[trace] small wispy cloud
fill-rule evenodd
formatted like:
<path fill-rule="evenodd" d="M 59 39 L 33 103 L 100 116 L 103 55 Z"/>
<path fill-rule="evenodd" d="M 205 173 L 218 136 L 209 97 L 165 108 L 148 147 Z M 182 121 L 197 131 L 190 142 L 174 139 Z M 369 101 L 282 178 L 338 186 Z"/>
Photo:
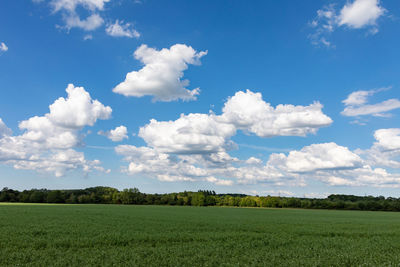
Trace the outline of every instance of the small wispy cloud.
<path fill-rule="evenodd" d="M 360 116 L 371 115 L 377 117 L 390 117 L 391 115 L 389 111 L 400 108 L 400 100 L 395 98 L 386 100 L 375 104 L 369 104 L 367 99 L 377 93 L 391 89 L 391 87 L 385 87 L 377 89 L 369 90 L 361 90 L 353 92 L 343 101 L 345 109 L 340 113 L 345 116 L 355 117 Z M 353 122 L 357 124 L 357 120 Z"/>
<path fill-rule="evenodd" d="M 0 45 L 0 55 L 3 51 L 4 52 L 8 51 L 8 46 L 3 42 L 1 42 Z"/>
<path fill-rule="evenodd" d="M 123 37 L 134 38 L 138 38 L 140 37 L 140 33 L 135 29 L 133 27 L 130 23 L 125 23 L 125 25 L 123 21 L 116 20 L 115 23 L 108 24 L 105 30 L 108 35 L 115 37 Z"/>
<path fill-rule="evenodd" d="M 327 39 L 336 29 L 344 27 L 348 29 L 358 29 L 367 28 L 368 35 L 373 35 L 379 32 L 377 21 L 380 17 L 384 16 L 387 11 L 380 4 L 380 0 L 355 0 L 351 2 L 347 2 L 340 10 L 337 9 L 337 5 L 333 4 L 327 5 L 318 10 L 317 11 L 317 15 L 309 24 L 310 27 L 314 29 L 314 32 L 308 36 L 314 46 L 322 46 L 330 48 L 336 47 Z"/>

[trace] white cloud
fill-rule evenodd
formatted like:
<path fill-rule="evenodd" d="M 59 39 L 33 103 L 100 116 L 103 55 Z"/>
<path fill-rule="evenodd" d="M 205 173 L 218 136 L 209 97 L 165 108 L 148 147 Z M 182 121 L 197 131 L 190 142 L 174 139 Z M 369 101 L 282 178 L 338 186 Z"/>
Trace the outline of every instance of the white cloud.
<path fill-rule="evenodd" d="M 61 10 L 66 10 L 72 12 L 74 12 L 78 6 L 81 6 L 91 11 L 99 10 L 103 10 L 104 8 L 105 3 L 110 2 L 110 0 L 51 0 L 50 3 L 52 6 L 55 12 L 57 12 Z"/>
<path fill-rule="evenodd" d="M 139 137 L 143 138 L 149 146 L 166 153 L 188 153 L 192 154 L 203 153 L 209 153 L 222 151 L 230 145 L 229 138 L 236 133 L 236 129 L 233 125 L 219 122 L 216 116 L 212 114 L 194 114 L 184 115 L 182 114 L 180 118 L 174 121 L 168 121 L 160 122 L 153 119 L 146 125 L 139 130 Z"/>
<path fill-rule="evenodd" d="M 308 106 L 279 105 L 274 109 L 270 104 L 263 101 L 261 93 L 254 93 L 249 90 L 245 92 L 239 91 L 225 103 L 221 117 L 226 122 L 233 124 L 238 128 L 255 134 L 261 137 L 286 136 L 305 136 L 308 134 L 315 134 L 319 128 L 329 126 L 333 121 L 322 112 L 322 105 L 316 102 Z"/>
<path fill-rule="evenodd" d="M 290 152 L 286 158 L 286 156 L 281 158 L 282 162 L 280 166 L 282 168 L 289 172 L 312 172 L 322 170 L 328 170 L 353 169 L 361 166 L 362 161 L 360 157 L 354 153 L 348 150 L 348 148 L 341 146 L 331 142 L 331 143 L 314 144 L 304 147 L 298 151 L 295 150 Z"/>
<path fill-rule="evenodd" d="M 78 28 L 82 29 L 86 31 L 92 31 L 100 27 L 104 23 L 104 19 L 102 17 L 98 12 L 104 10 L 104 7 L 107 2 L 110 2 L 110 0 L 51 0 L 50 5 L 52 8 L 54 14 L 60 12 L 65 24 L 65 28 L 69 30 L 73 28 Z M 77 10 L 79 6 L 84 9 L 88 14 L 86 18 L 82 19 Z M 43 1 L 33 1 L 39 3 Z"/>
<path fill-rule="evenodd" d="M 210 171 L 206 168 L 199 167 L 185 160 L 173 155 L 158 152 L 157 150 L 147 147 L 138 147 L 127 145 L 120 145 L 115 148 L 116 153 L 125 156 L 125 161 L 129 161 L 129 166 L 124 170 L 127 174 L 134 175 L 141 174 L 150 177 L 156 178 L 161 181 L 171 182 L 182 181 L 188 181 L 192 182 L 197 181 L 205 181 L 217 184 L 218 185 L 231 185 L 234 183 L 230 180 L 224 179 L 219 179 L 213 176 Z"/>
<path fill-rule="evenodd" d="M 357 107 L 351 106 L 346 107 L 341 113 L 342 115 L 347 116 L 352 116 L 373 115 L 379 117 L 385 117 L 384 113 L 385 113 L 392 110 L 400 108 L 400 100 L 396 99 L 391 99 L 375 104 L 366 105 L 362 105 Z"/>
<path fill-rule="evenodd" d="M 2 120 L 0 117 L 0 138 L 2 138 L 2 137 L 11 135 L 12 133 L 11 129 L 8 128 Z"/>
<path fill-rule="evenodd" d="M 247 92 L 238 92 L 226 102 L 221 115 L 196 113 L 187 115 L 181 115 L 180 118 L 174 121 L 159 121 L 152 119 L 150 123 L 140 128 L 138 136 L 144 139 L 147 145 L 164 153 L 189 154 L 204 154 L 225 151 L 235 147 L 235 145 L 230 139 L 236 132 L 239 129 L 250 132 L 262 137 L 285 136 L 304 136 L 311 133 L 316 133 L 318 128 L 330 125 L 332 120 L 321 112 L 322 105 L 317 103 L 307 106 L 279 105 L 275 108 L 271 107 L 268 103 L 264 102 L 260 93 L 254 93 L 248 90 Z"/>
<path fill-rule="evenodd" d="M 72 84 L 69 84 L 66 90 L 68 94 L 68 98 L 66 99 L 62 97 L 56 100 L 53 104 L 49 106 L 50 113 L 45 116 L 55 124 L 67 128 L 79 128 L 87 125 L 92 126 L 99 119 L 108 119 L 111 115 L 112 109 L 109 107 L 104 105 L 97 100 L 92 100 L 89 93 L 85 91 L 83 87 L 76 87 Z"/>
<path fill-rule="evenodd" d="M 150 123 L 140 128 L 139 135 L 147 143 L 148 147 L 118 146 L 115 152 L 124 156 L 129 165 L 123 170 L 130 175 L 143 175 L 156 178 L 163 181 L 206 181 L 221 185 L 228 185 L 234 183 L 232 179 L 241 184 L 258 183 L 266 183 L 274 185 L 293 185 L 300 186 L 304 185 L 304 179 L 298 175 L 277 169 L 276 163 L 281 162 L 278 157 L 284 154 L 276 154 L 275 160 L 270 160 L 267 164 L 263 164 L 262 160 L 254 157 L 243 161 L 231 156 L 226 152 L 236 146 L 230 139 L 240 129 L 253 132 L 260 136 L 267 137 L 283 135 L 296 135 L 303 136 L 309 133 L 315 133 L 319 127 L 328 126 L 332 120 L 321 112 L 322 105 L 317 103 L 305 107 L 301 106 L 283 105 L 274 108 L 262 100 L 261 94 L 246 92 L 239 92 L 226 101 L 222 115 L 195 113 L 181 116 L 176 121 L 159 121 L 152 119 Z M 270 129 L 261 131 L 262 126 Z"/>
<path fill-rule="evenodd" d="M 260 184 L 265 183 L 271 186 L 305 186 L 309 180 L 317 180 L 332 186 L 400 187 L 400 174 L 391 173 L 380 166 L 399 167 L 400 162 L 393 158 L 400 155 L 398 152 L 385 152 L 385 150 L 397 148 L 399 129 L 382 129 L 376 132 L 375 137 L 377 141 L 369 151 L 358 150 L 352 151 L 345 147 L 332 142 L 306 146 L 299 150 L 293 150 L 287 153 L 272 153 L 265 164 L 261 159 L 253 157 L 243 160 L 230 156 L 227 152 L 235 145 L 230 139 L 239 130 L 247 131 L 263 137 L 290 135 L 304 135 L 316 132 L 319 127 L 328 125 L 333 121 L 321 112 L 322 106 L 318 103 L 307 106 L 279 105 L 275 108 L 262 100 L 261 94 L 249 91 L 237 93 L 226 101 L 221 115 L 195 113 L 181 116 L 176 121 L 159 121 L 152 119 L 150 123 L 140 128 L 139 135 L 147 143 L 148 147 L 139 147 L 124 145 L 116 147 L 116 153 L 123 156 L 128 165 L 122 169 L 126 174 L 143 176 L 169 182 L 179 181 L 194 182 L 204 181 L 220 185 L 245 184 Z M 362 105 L 366 103 L 365 93 L 352 95 L 345 103 L 356 105 Z"/>
<path fill-rule="evenodd" d="M 380 129 L 376 131 L 375 130 L 374 136 L 377 141 L 375 145 L 385 150 L 400 150 L 400 128 L 392 128 L 388 129 Z"/>
<path fill-rule="evenodd" d="M 368 26 L 375 26 L 377 19 L 385 13 L 385 9 L 379 5 L 379 0 L 355 0 L 354 2 L 348 3 L 341 9 L 339 17 L 338 16 L 339 21 L 338 23 L 340 26 L 345 25 L 351 28 L 356 28 L 354 29 L 362 28 Z"/>
<path fill-rule="evenodd" d="M 103 172 L 108 172 L 103 167 L 99 166 L 100 162 L 97 160 L 90 161 L 85 159 L 83 152 L 78 152 L 72 149 L 67 149 L 65 150 L 56 150 L 49 153 L 47 155 L 35 158 L 30 158 L 26 160 L 18 160 L 10 161 L 13 165 L 15 169 L 36 170 L 34 171 L 45 173 L 53 173 L 56 177 L 60 177 L 64 175 L 67 171 L 78 169 L 82 169 L 84 172 L 88 172 L 92 170 L 95 170 Z"/>
<path fill-rule="evenodd" d="M 148 95 L 153 96 L 153 101 L 171 101 L 180 99 L 185 100 L 195 100 L 199 92 L 199 88 L 189 90 L 186 88 L 189 84 L 189 80 L 181 80 L 183 76 L 183 72 L 187 69 L 189 64 L 200 65 L 200 58 L 207 54 L 207 51 L 197 52 L 191 47 L 183 44 L 176 44 L 167 49 L 157 50 L 146 45 L 142 45 L 134 52 L 134 57 L 142 62 L 145 66 L 138 71 L 133 71 L 127 74 L 125 81 L 117 85 L 113 90 L 113 92 L 129 96 L 140 97 Z"/>
<path fill-rule="evenodd" d="M 258 158 L 254 157 L 251 157 L 247 159 L 246 162 L 247 164 L 251 165 L 255 165 L 262 164 L 262 160 Z"/>
<path fill-rule="evenodd" d="M 130 23 L 127 23 L 123 24 L 123 21 L 116 20 L 114 24 L 108 24 L 105 30 L 108 35 L 115 37 L 119 37 L 138 38 L 140 37 L 140 33 L 134 29 Z"/>
<path fill-rule="evenodd" d="M 86 18 L 87 19 L 81 20 L 81 19 L 78 15 L 74 14 L 73 15 L 69 15 L 64 18 L 66 25 L 66 29 L 70 29 L 75 27 L 80 28 L 86 31 L 91 31 L 96 29 L 101 26 L 104 22 L 103 18 L 98 14 L 93 14 Z"/>
<path fill-rule="evenodd" d="M 1 42 L 0 45 L 0 52 L 4 52 L 8 51 L 8 49 L 7 45 L 3 42 Z"/>
<path fill-rule="evenodd" d="M 266 166 L 276 169 L 283 177 L 291 177 L 298 180 L 307 180 L 312 179 L 319 180 L 333 186 L 361 186 L 384 187 L 400 187 L 400 174 L 396 173 L 390 173 L 386 170 L 375 166 L 382 164 L 382 161 L 377 161 L 370 157 L 372 150 L 363 151 L 359 150 L 352 152 L 348 148 L 332 143 L 326 143 L 322 144 L 315 144 L 304 147 L 300 150 L 291 151 L 287 156 L 283 154 L 271 154 Z M 369 156 L 365 159 L 359 156 Z"/>
<path fill-rule="evenodd" d="M 168 182 L 185 181 L 190 182 L 205 181 L 221 185 L 244 184 L 255 184 L 266 183 L 272 186 L 305 186 L 309 180 L 318 180 L 332 186 L 360 186 L 383 187 L 400 187 L 400 174 L 390 173 L 385 169 L 372 166 L 380 163 L 361 158 L 362 153 L 354 152 L 345 147 L 332 143 L 323 143 L 306 146 L 299 150 L 294 150 L 288 153 L 271 154 L 265 165 L 257 158 L 252 157 L 244 161 L 233 158 L 225 152 L 221 152 L 206 154 L 174 154 L 160 152 L 156 149 L 148 147 L 138 147 L 127 145 L 120 145 L 115 148 L 117 154 L 124 156 L 124 160 L 128 162 L 128 166 L 123 171 L 130 175 L 139 175 Z"/>
<path fill-rule="evenodd" d="M 351 105 L 362 105 L 366 103 L 369 96 L 371 96 L 375 94 L 376 90 L 370 90 L 368 91 L 361 90 L 353 92 L 346 98 L 346 99 L 342 101 L 346 106 Z"/>
<path fill-rule="evenodd" d="M 368 97 L 369 97 L 381 91 L 386 90 L 390 88 L 381 88 L 381 89 L 365 91 L 363 90 L 352 92 L 346 99 L 342 101 L 345 105 L 345 109 L 341 113 L 342 115 L 347 116 L 357 116 L 370 115 L 382 117 L 391 116 L 386 112 L 396 109 L 400 108 L 400 99 L 391 99 L 383 101 L 379 103 L 373 104 L 368 104 Z"/>
<path fill-rule="evenodd" d="M 126 127 L 122 125 L 121 125 L 112 130 L 104 132 L 105 131 L 99 131 L 98 134 L 101 135 L 105 136 L 111 140 L 115 142 L 119 142 L 125 139 L 128 139 L 128 135 L 127 134 L 128 132 Z"/>
<path fill-rule="evenodd" d="M 85 160 L 83 154 L 72 149 L 81 144 L 82 137 L 79 132 L 84 126 L 91 126 L 99 119 L 108 119 L 112 112 L 111 108 L 105 106 L 97 100 L 92 100 L 88 92 L 81 87 L 74 87 L 71 83 L 66 90 L 68 94 L 67 98 L 59 98 L 53 104 L 49 106 L 50 112 L 42 116 L 35 116 L 21 122 L 18 127 L 24 132 L 20 135 L 12 136 L 8 133 L 0 139 L 0 160 L 7 164 L 11 164 L 18 169 L 29 169 L 47 172 L 52 172 L 57 176 L 63 175 L 67 170 L 80 168 L 87 172 L 93 169 L 99 170 L 103 170 L 98 161 L 91 161 Z"/>
<path fill-rule="evenodd" d="M 84 36 L 83 39 L 83 40 L 87 41 L 85 40 L 92 40 L 93 38 L 94 37 L 90 34 L 88 34 Z"/>
<path fill-rule="evenodd" d="M 355 0 L 351 2 L 347 2 L 338 12 L 334 4 L 325 6 L 317 11 L 317 16 L 308 24 L 314 29 L 314 33 L 310 34 L 309 37 L 312 43 L 317 46 L 322 45 L 328 47 L 334 47 L 334 45 L 329 41 L 327 39 L 329 35 L 339 28 L 345 26 L 351 29 L 355 29 L 368 28 L 368 32 L 371 34 L 376 34 L 378 30 L 377 20 L 385 14 L 386 10 L 380 4 L 379 0 Z"/>
<path fill-rule="evenodd" d="M 366 150 L 358 149 L 355 152 L 364 158 L 367 164 L 378 167 L 387 167 L 396 169 L 400 168 L 400 128 L 390 128 L 388 129 L 380 129 L 375 131 L 374 136 L 376 141 L 371 148 Z"/>
<path fill-rule="evenodd" d="M 351 170 L 345 170 L 330 172 L 324 172 L 318 173 L 314 176 L 322 181 L 334 186 L 367 186 L 378 187 L 396 188 L 400 187 L 400 175 L 395 173 L 388 173 L 387 170 L 380 168 L 374 168 L 368 165 L 364 165 L 363 167 Z"/>

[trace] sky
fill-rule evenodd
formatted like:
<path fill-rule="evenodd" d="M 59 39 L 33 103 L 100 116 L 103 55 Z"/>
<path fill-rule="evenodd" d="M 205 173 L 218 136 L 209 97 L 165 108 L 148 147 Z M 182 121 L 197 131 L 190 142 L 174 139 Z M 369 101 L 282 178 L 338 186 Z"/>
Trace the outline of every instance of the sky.
<path fill-rule="evenodd" d="M 400 49 L 400 2 L 395 0 L 217 1 L 91 0 L 4 0 L 0 5 L 0 186 L 21 190 L 34 188 L 71 189 L 98 186 L 111 186 L 119 189 L 138 187 L 142 192 L 157 193 L 204 189 L 224 193 L 310 197 L 324 197 L 332 193 L 400 197 Z"/>

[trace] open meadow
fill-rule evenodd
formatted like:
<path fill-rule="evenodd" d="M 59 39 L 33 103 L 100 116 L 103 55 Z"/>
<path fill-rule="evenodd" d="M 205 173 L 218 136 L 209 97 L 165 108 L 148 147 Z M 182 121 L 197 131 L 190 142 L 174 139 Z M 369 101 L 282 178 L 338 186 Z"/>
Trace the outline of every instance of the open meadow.
<path fill-rule="evenodd" d="M 382 212 L 250 208 L 158 206 L 113 205 L 68 205 L 46 204 L 0 204 L 0 266 L 67 266 L 101 265 L 170 266 L 356 266 L 396 266 L 400 264 L 400 213 Z"/>

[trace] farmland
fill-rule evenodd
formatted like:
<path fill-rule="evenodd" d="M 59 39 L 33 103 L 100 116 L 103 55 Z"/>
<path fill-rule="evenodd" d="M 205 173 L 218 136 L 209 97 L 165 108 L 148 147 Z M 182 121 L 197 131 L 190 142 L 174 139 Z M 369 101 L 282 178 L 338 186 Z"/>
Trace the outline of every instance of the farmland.
<path fill-rule="evenodd" d="M 327 266 L 362 265 L 367 266 L 398 265 L 400 261 L 400 213 L 356 211 L 251 208 L 217 207 L 111 205 L 21 204 L 0 204 L 0 266 L 26 265 L 33 266 L 97 265 L 174 266 L 251 266 Z"/>

